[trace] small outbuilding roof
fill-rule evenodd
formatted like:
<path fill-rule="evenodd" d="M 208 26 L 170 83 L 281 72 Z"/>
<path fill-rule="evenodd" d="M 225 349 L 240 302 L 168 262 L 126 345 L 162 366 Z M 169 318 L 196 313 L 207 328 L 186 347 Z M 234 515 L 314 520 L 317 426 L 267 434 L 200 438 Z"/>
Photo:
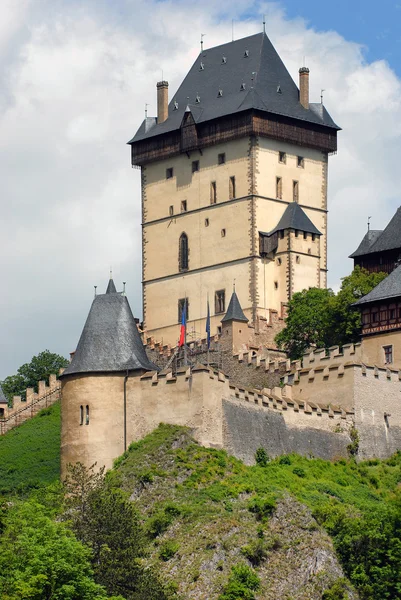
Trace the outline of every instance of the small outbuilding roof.
<path fill-rule="evenodd" d="M 401 265 L 395 269 L 384 279 L 370 292 L 359 300 L 352 305 L 354 306 L 358 306 L 383 300 L 387 300 L 393 298 L 401 297 Z"/>
<path fill-rule="evenodd" d="M 130 370 L 159 370 L 148 358 L 134 318 L 126 296 L 117 292 L 112 278 L 108 285 L 106 294 L 97 295 L 94 299 L 77 347 L 70 365 L 66 368 L 61 377 L 81 373 L 106 372 L 114 372 Z"/>
<path fill-rule="evenodd" d="M 391 250 L 401 249 L 401 208 L 400 206 L 384 230 L 370 230 L 365 236 L 355 252 L 349 256 L 351 258 L 355 258 L 359 256 Z"/>
<path fill-rule="evenodd" d="M 243 311 L 241 306 L 237 295 L 235 291 L 233 291 L 227 311 L 224 317 L 222 318 L 221 322 L 226 322 L 234 320 L 244 322 L 249 322 Z"/>
<path fill-rule="evenodd" d="M 0 404 L 8 404 L 8 402 L 0 383 Z"/>
<path fill-rule="evenodd" d="M 286 208 L 276 227 L 268 233 L 261 232 L 262 235 L 271 235 L 279 231 L 287 229 L 293 229 L 317 235 L 322 235 L 320 231 L 315 226 L 298 203 L 292 201 Z"/>

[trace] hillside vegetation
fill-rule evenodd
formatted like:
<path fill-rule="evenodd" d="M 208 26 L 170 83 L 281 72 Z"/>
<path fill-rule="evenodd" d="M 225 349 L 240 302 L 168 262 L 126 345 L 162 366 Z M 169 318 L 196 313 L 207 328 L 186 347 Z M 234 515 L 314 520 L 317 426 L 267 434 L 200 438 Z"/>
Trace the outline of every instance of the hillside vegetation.
<path fill-rule="evenodd" d="M 25 493 L 34 488 L 49 484 L 58 480 L 60 476 L 60 402 L 40 411 L 34 418 L 29 420 L 9 431 L 6 435 L 0 436 L 0 495 L 6 495 L 14 492 Z"/>

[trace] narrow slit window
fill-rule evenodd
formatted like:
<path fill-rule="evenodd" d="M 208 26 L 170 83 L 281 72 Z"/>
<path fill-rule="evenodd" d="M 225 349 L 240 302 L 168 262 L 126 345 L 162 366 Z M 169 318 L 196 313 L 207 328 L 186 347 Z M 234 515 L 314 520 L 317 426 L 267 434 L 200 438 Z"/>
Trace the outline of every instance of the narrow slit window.
<path fill-rule="evenodd" d="M 186 233 L 182 233 L 180 237 L 179 244 L 179 270 L 184 271 L 188 270 L 189 260 L 189 252 L 188 237 Z"/>
<path fill-rule="evenodd" d="M 217 200 L 217 191 L 216 182 L 214 181 L 212 181 L 210 187 L 210 203 L 212 204 L 216 204 Z"/>
<path fill-rule="evenodd" d="M 205 220 L 205 227 L 209 227 L 209 220 L 207 217 Z"/>
<path fill-rule="evenodd" d="M 300 168 L 304 168 L 304 158 L 300 156 L 298 156 L 297 159 L 297 166 Z"/>
<path fill-rule="evenodd" d="M 178 323 L 182 323 L 182 317 L 185 306 L 186 321 L 188 321 L 189 317 L 189 305 L 188 298 L 182 298 L 178 300 Z"/>
<path fill-rule="evenodd" d="M 388 345 L 383 347 L 384 352 L 385 364 L 391 364 L 393 361 L 393 347 L 392 345 Z"/>
<path fill-rule="evenodd" d="M 286 164 L 286 153 L 284 152 L 279 152 L 279 162 L 283 164 Z"/>
<path fill-rule="evenodd" d="M 299 182 L 294 180 L 293 183 L 293 201 L 298 203 L 299 199 Z"/>
<path fill-rule="evenodd" d="M 174 209 L 173 205 L 170 205 L 169 210 L 169 215 L 172 216 L 174 215 Z"/>
<path fill-rule="evenodd" d="M 187 210 L 187 202 L 186 200 L 182 200 L 181 203 L 181 212 L 186 212 Z"/>
<path fill-rule="evenodd" d="M 84 419 L 84 408 L 82 404 L 80 407 L 80 425 L 83 425 Z"/>
<path fill-rule="evenodd" d="M 218 155 L 218 165 L 225 164 L 226 160 L 226 155 L 225 153 L 221 153 L 219 154 Z"/>
<path fill-rule="evenodd" d="M 225 228 L 221 230 L 221 237 L 226 237 L 226 230 Z"/>
<path fill-rule="evenodd" d="M 90 406 L 86 405 L 86 409 L 85 422 L 86 425 L 89 425 L 90 416 L 89 415 L 89 407 Z"/>
<path fill-rule="evenodd" d="M 236 187 L 235 176 L 231 176 L 229 180 L 229 199 L 235 199 L 236 197 Z"/>
<path fill-rule="evenodd" d="M 166 171 L 166 179 L 170 179 L 173 178 L 173 174 L 174 172 L 172 166 L 171 168 L 167 168 Z"/>
<path fill-rule="evenodd" d="M 278 199 L 282 199 L 282 178 L 280 177 L 276 177 L 276 198 Z"/>
<path fill-rule="evenodd" d="M 192 161 L 192 173 L 198 172 L 199 170 L 200 165 L 199 160 L 194 160 L 196 161 Z"/>

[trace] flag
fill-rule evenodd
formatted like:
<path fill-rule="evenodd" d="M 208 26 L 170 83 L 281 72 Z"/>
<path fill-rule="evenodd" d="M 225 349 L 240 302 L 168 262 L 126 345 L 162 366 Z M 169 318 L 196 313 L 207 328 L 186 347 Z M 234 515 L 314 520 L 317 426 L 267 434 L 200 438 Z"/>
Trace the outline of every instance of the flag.
<path fill-rule="evenodd" d="M 181 347 L 185 344 L 186 334 L 186 299 L 185 299 L 182 311 L 181 326 L 180 332 L 179 347 Z"/>
<path fill-rule="evenodd" d="M 210 316 L 209 299 L 207 302 L 207 313 L 206 326 L 207 340 L 207 344 L 208 350 L 210 347 Z"/>

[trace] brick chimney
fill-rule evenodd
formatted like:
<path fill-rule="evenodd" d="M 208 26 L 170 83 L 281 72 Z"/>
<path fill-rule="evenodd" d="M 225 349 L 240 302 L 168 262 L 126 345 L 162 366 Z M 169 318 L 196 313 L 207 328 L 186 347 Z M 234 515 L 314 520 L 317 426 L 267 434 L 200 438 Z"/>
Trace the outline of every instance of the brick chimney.
<path fill-rule="evenodd" d="M 168 81 L 161 81 L 157 83 L 157 123 L 163 123 L 167 119 L 168 115 Z"/>
<path fill-rule="evenodd" d="M 304 108 L 309 109 L 309 70 L 306 66 L 299 69 L 299 79 L 300 101 L 301 104 Z"/>

